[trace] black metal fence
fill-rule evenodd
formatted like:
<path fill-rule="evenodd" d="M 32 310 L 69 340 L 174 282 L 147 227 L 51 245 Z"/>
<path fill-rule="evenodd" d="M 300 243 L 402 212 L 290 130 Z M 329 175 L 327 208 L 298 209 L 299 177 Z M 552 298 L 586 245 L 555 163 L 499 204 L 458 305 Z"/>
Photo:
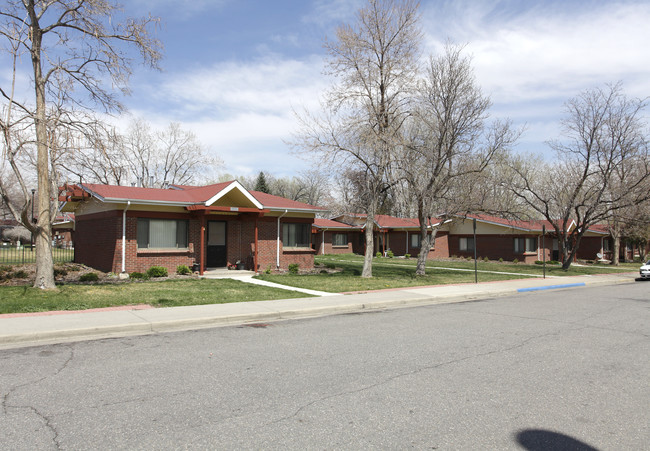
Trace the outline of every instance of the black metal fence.
<path fill-rule="evenodd" d="M 6 245 L 0 245 L 0 264 L 11 265 L 35 263 L 36 259 L 36 248 L 29 245 L 14 246 Z M 74 262 L 74 248 L 61 248 L 55 247 L 53 250 L 53 258 L 55 263 Z"/>

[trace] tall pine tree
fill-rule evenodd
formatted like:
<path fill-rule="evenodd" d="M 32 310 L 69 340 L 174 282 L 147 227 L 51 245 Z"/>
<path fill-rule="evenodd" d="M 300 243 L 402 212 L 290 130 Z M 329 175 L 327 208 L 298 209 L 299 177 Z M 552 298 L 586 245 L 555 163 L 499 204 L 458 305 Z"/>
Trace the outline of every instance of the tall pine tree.
<path fill-rule="evenodd" d="M 265 176 L 263 172 L 262 170 L 258 175 L 255 186 L 255 191 L 266 193 L 266 194 L 270 194 L 270 190 L 267 184 Z"/>

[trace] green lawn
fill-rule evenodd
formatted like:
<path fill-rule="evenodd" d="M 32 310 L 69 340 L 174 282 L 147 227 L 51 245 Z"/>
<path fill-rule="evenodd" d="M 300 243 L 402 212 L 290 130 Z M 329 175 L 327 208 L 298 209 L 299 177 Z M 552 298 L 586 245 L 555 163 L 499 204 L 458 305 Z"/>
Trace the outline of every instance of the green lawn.
<path fill-rule="evenodd" d="M 316 264 L 335 266 L 344 271 L 331 274 L 301 275 L 263 275 L 257 276 L 262 279 L 287 285 L 329 292 L 343 292 L 458 283 L 474 283 L 474 261 L 427 261 L 427 275 L 415 277 L 416 260 L 375 258 L 373 262 L 373 277 L 369 279 L 360 278 L 364 257 L 350 254 L 344 255 L 316 255 Z M 543 275 L 543 266 L 480 261 L 478 265 L 478 281 L 482 282 L 534 277 Z M 547 265 L 546 272 L 547 276 L 564 276 L 590 274 L 615 273 L 635 270 L 638 265 L 623 269 L 617 269 L 603 265 L 581 266 L 572 266 L 568 271 L 564 271 L 558 266 Z"/>
<path fill-rule="evenodd" d="M 248 284 L 239 281 L 224 279 L 215 280 L 201 279 L 173 280 L 157 282 L 148 282 L 84 285 L 69 284 L 59 287 L 59 291 L 46 291 L 24 286 L 16 287 L 12 286 L 0 287 L 0 313 L 17 313 L 62 310 L 79 310 L 123 305 L 148 304 L 159 307 L 212 304 L 306 297 L 303 293 Z"/>
<path fill-rule="evenodd" d="M 560 265 L 546 265 L 546 274 L 553 276 L 569 276 L 637 271 L 642 263 L 623 263 L 618 267 L 614 267 L 608 264 L 573 265 L 566 271 L 562 270 Z M 526 275 L 543 275 L 543 265 L 504 262 L 500 263 L 495 261 L 485 262 L 480 260 L 477 265 L 479 271 L 489 271 L 515 273 Z M 468 269 L 474 271 L 474 260 L 435 260 L 427 261 L 426 268 L 437 271 L 441 268 Z M 357 262 L 362 265 L 364 257 L 352 254 L 342 255 L 322 255 L 316 257 L 316 262 L 322 264 L 333 264 Z M 373 258 L 373 267 L 389 265 L 404 266 L 415 268 L 417 259 L 385 258 Z"/>

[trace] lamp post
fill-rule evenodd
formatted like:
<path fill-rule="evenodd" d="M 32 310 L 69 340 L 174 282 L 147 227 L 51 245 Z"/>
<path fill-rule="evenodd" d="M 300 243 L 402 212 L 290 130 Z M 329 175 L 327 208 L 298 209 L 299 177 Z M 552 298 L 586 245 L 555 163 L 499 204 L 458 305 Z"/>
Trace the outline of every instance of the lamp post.
<path fill-rule="evenodd" d="M 32 212 L 31 213 L 32 219 L 31 219 L 33 224 L 37 223 L 36 222 L 34 215 L 34 201 L 35 189 L 31 189 L 32 197 L 31 204 L 31 208 Z M 34 233 L 32 229 L 31 236 L 31 250 L 33 253 L 34 247 Z"/>

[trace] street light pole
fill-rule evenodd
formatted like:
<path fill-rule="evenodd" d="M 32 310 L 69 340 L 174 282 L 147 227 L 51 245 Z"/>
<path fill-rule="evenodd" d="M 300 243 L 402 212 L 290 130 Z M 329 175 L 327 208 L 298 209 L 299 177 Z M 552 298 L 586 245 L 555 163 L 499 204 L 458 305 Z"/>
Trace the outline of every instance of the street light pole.
<path fill-rule="evenodd" d="M 35 189 L 31 189 L 32 197 L 31 204 L 31 208 L 32 212 L 31 213 L 32 219 L 31 219 L 33 224 L 37 223 L 36 222 L 34 216 L 34 201 Z M 31 236 L 31 250 L 33 253 L 34 249 L 34 233 L 32 229 Z"/>

